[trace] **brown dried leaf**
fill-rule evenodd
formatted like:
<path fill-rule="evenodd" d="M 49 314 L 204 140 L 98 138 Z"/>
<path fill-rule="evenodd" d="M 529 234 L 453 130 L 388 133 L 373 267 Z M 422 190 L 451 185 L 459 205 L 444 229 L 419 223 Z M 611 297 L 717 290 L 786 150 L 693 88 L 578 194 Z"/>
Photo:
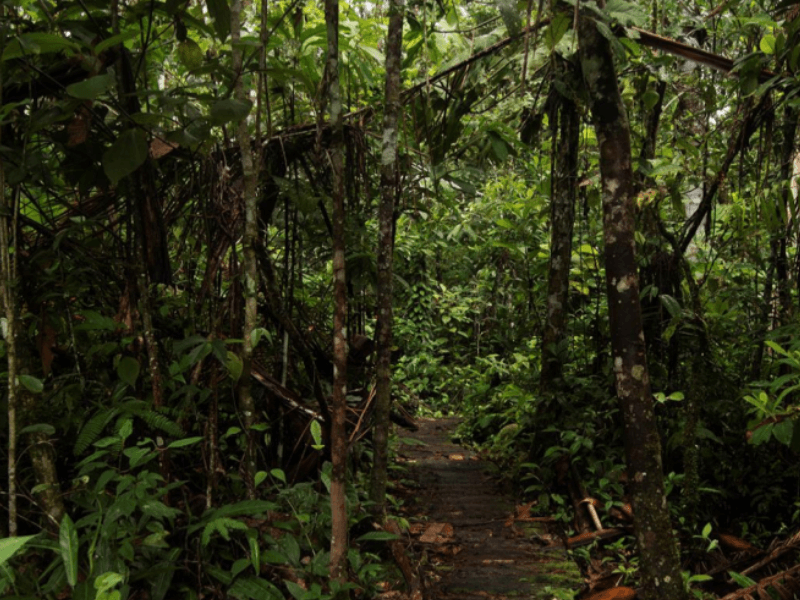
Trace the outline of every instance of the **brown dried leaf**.
<path fill-rule="evenodd" d="M 178 143 L 168 142 L 159 138 L 154 138 L 151 143 L 149 148 L 150 156 L 154 159 L 160 158 L 168 154 L 179 147 Z"/>

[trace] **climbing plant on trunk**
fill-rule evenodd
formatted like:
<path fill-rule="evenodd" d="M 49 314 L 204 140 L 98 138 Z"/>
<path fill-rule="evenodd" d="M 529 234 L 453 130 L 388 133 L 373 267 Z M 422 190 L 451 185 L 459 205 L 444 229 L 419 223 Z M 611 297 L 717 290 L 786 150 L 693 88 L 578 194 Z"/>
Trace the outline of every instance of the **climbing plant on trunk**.
<path fill-rule="evenodd" d="M 609 41 L 601 33 L 595 20 L 584 15 L 579 24 L 580 59 L 599 147 L 602 195 L 606 277 L 614 371 L 618 398 L 624 421 L 626 459 L 634 506 L 636 539 L 640 557 L 641 595 L 646 600 L 678 600 L 685 597 L 676 541 L 673 534 L 664 490 L 660 440 L 656 424 L 645 350 L 635 249 L 634 186 L 631 158 L 630 128 L 618 84 Z"/>

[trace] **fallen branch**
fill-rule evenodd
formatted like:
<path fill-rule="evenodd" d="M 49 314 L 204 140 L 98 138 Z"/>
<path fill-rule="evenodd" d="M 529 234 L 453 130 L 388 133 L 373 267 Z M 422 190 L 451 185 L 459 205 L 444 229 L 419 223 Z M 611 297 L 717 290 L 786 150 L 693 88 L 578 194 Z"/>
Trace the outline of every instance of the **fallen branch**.
<path fill-rule="evenodd" d="M 754 585 L 742 589 L 727 595 L 719 600 L 736 600 L 752 598 L 752 594 L 757 594 L 761 597 L 765 597 L 762 593 L 766 593 L 766 588 L 771 586 L 776 589 L 782 598 L 791 598 L 795 596 L 785 590 L 783 585 L 788 579 L 791 583 L 792 587 L 796 587 L 800 588 L 800 581 L 797 577 L 800 573 L 800 565 L 796 565 L 790 569 L 769 577 L 764 578 Z"/>

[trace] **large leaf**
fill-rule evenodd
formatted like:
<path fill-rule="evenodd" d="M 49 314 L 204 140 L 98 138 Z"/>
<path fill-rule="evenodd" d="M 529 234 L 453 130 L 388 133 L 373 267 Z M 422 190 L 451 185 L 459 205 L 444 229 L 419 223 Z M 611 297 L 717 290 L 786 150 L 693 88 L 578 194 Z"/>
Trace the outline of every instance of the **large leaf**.
<path fill-rule="evenodd" d="M 59 540 L 60 553 L 65 569 L 67 581 L 72 588 L 76 587 L 78 580 L 78 553 L 79 545 L 77 531 L 72 520 L 69 515 L 65 515 L 62 520 L 60 525 Z"/>
<path fill-rule="evenodd" d="M 244 577 L 236 580 L 232 586 L 227 590 L 229 595 L 242 600 L 283 600 L 284 596 L 279 589 L 267 580 L 254 577 Z"/>
<path fill-rule="evenodd" d="M 72 84 L 67 87 L 67 92 L 73 97 L 81 99 L 93 100 L 111 88 L 114 84 L 114 77 L 109 73 L 104 75 L 98 75 L 77 83 Z"/>
<path fill-rule="evenodd" d="M 12 40 L 6 45 L 2 55 L 2 61 L 38 54 L 45 54 L 58 52 L 68 50 L 77 52 L 80 48 L 75 42 L 56 34 L 44 33 L 26 33 Z"/>
<path fill-rule="evenodd" d="M 121 381 L 134 388 L 140 371 L 140 364 L 135 358 L 125 356 L 120 360 L 117 366 L 117 373 Z"/>
<path fill-rule="evenodd" d="M 214 21 L 214 28 L 217 35 L 221 41 L 225 41 L 230 32 L 231 17 L 230 8 L 227 0 L 206 0 L 206 5 L 209 13 Z"/>
<path fill-rule="evenodd" d="M 0 539 L 0 567 L 4 566 L 6 562 L 16 554 L 27 542 L 36 537 L 35 535 L 20 537 Z"/>
<path fill-rule="evenodd" d="M 111 182 L 115 184 L 128 175 L 134 172 L 146 159 L 148 155 L 148 145 L 144 133 L 136 129 L 130 129 L 122 133 L 103 156 L 103 165 L 105 173 Z"/>
<path fill-rule="evenodd" d="M 217 102 L 213 105 L 210 111 L 211 120 L 215 123 L 220 125 L 229 122 L 239 121 L 245 118 L 249 113 L 253 104 L 249 101 L 242 101 L 234 99 L 228 99 Z"/>

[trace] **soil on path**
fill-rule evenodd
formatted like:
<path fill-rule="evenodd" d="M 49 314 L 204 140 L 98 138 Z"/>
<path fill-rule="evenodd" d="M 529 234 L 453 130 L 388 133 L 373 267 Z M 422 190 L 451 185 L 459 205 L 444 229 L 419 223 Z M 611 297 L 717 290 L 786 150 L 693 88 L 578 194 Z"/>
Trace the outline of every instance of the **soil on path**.
<path fill-rule="evenodd" d="M 562 549 L 542 549 L 551 539 L 541 522 L 528 514 L 527 507 L 516 506 L 516 502 L 487 472 L 488 465 L 473 452 L 452 443 L 450 438 L 458 420 L 454 418 L 418 420 L 419 430 L 410 436 L 412 442 L 401 446 L 399 460 L 410 463 L 412 476 L 418 486 L 410 529 L 415 539 L 415 548 L 423 559 L 426 600 L 519 599 L 541 600 L 568 597 L 563 591 L 580 587 L 581 577 L 577 568 Z"/>

